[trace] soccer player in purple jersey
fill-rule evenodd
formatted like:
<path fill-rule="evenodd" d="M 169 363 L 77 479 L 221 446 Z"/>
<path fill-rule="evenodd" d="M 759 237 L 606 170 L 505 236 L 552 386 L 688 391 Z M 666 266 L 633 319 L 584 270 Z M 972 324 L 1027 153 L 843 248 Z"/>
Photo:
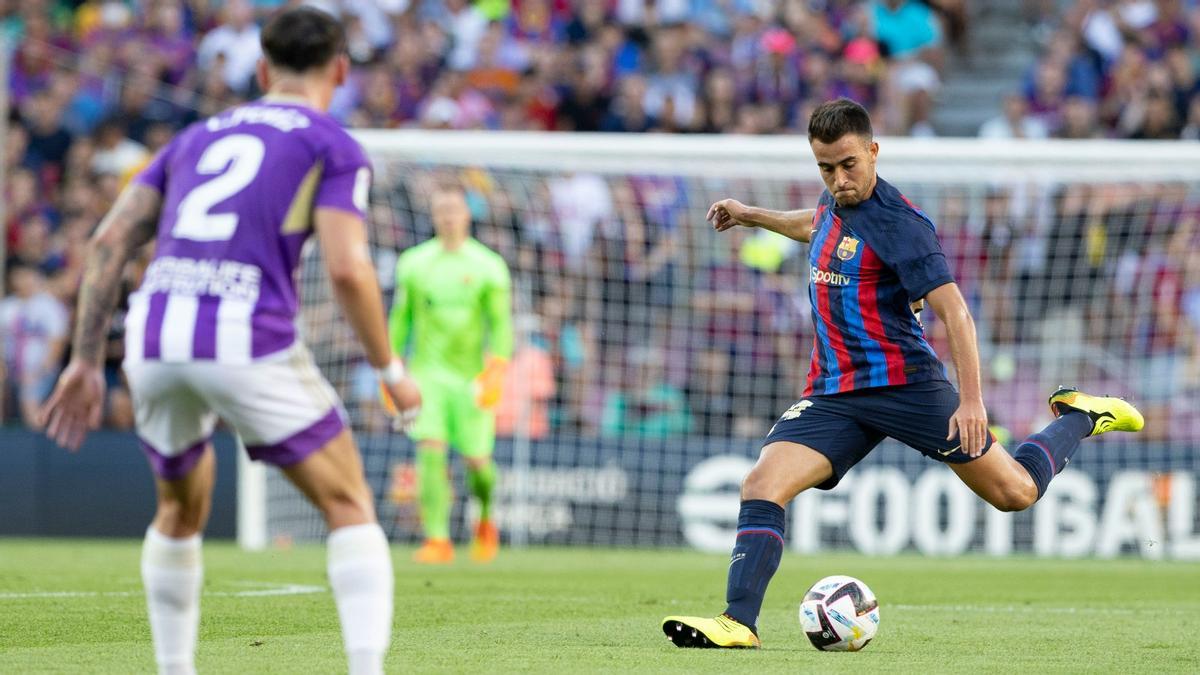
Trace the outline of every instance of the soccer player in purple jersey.
<path fill-rule="evenodd" d="M 156 476 L 158 509 L 145 538 L 141 566 L 158 666 L 162 673 L 193 673 L 202 576 L 200 535 L 209 513 L 215 465 L 210 441 L 218 416 L 237 431 L 252 458 L 273 463 L 321 510 L 328 525 L 328 573 L 338 609 L 351 673 L 381 673 L 392 624 L 393 579 L 388 541 L 376 520 L 373 498 L 340 401 L 296 336 L 297 293 L 295 275 L 303 244 L 315 230 L 336 297 L 402 417 L 411 421 L 420 402 L 419 392 L 391 352 L 377 277 L 369 256 L 364 220 L 372 171 L 362 149 L 325 111 L 349 68 L 344 30 L 333 17 L 309 7 L 276 14 L 262 30 L 263 58 L 256 73 L 266 97 L 190 126 L 178 135 L 124 191 L 91 240 L 78 308 L 72 359 L 42 412 L 51 437 L 66 448 L 78 449 L 88 429 L 97 426 L 105 391 L 101 370 L 107 324 L 115 306 L 123 265 L 140 246 L 154 239 L 156 252 L 139 289 L 131 296 L 126 325 L 125 369 L 134 402 L 138 435 Z"/>
<path fill-rule="evenodd" d="M 895 188 L 875 174 L 877 151 L 867 110 L 843 98 L 818 107 L 811 116 L 807 135 L 826 189 L 815 210 L 781 212 L 749 207 L 729 198 L 713 204 L 708 216 L 719 232 L 738 225 L 765 228 L 810 244 L 810 302 L 816 331 L 804 397 L 785 412 L 767 434 L 758 461 L 742 483 L 736 542 L 728 572 L 726 612 L 714 618 L 674 616 L 663 619 L 663 632 L 679 647 L 759 647 L 757 620 L 768 583 L 780 564 L 783 548 L 784 506 L 806 488 L 830 489 L 885 437 L 892 437 L 949 466 L 976 494 L 1001 511 L 1022 511 L 1035 503 L 1086 437 L 1116 430 L 1139 431 L 1144 419 L 1133 406 L 1119 398 L 1092 396 L 1067 388 L 1052 393 L 1049 404 L 1056 421 L 1024 441 L 1011 456 L 987 430 L 974 323 L 942 253 L 932 221 Z M 946 327 L 960 390 L 949 383 L 945 368 L 926 340 L 915 310 L 926 301 Z"/>

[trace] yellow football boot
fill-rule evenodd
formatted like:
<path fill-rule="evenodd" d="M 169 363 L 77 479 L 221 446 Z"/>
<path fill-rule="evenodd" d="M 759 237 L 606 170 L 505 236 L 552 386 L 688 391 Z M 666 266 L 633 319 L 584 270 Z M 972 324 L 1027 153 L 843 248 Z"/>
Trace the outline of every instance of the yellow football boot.
<path fill-rule="evenodd" d="M 452 543 L 447 539 L 427 539 L 421 547 L 413 553 L 412 561 L 421 564 L 448 564 L 453 562 L 454 558 L 454 549 Z"/>
<path fill-rule="evenodd" d="M 662 628 L 668 639 L 679 648 L 747 648 L 756 649 L 761 647 L 761 643 L 757 635 L 748 627 L 723 614 L 713 618 L 671 616 L 663 619 Z"/>
<path fill-rule="evenodd" d="M 1052 412 L 1057 418 L 1070 411 L 1080 412 L 1089 416 L 1093 424 L 1091 437 L 1111 431 L 1138 432 L 1144 427 L 1144 417 L 1134 406 L 1123 399 L 1117 397 L 1089 395 L 1071 388 L 1060 388 L 1049 397 L 1049 404 Z"/>

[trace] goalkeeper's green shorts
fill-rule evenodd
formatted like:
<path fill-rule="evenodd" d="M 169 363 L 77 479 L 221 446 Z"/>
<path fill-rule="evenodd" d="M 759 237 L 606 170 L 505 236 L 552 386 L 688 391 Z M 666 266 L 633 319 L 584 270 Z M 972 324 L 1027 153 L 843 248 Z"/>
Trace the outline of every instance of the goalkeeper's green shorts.
<path fill-rule="evenodd" d="M 419 387 L 422 399 L 421 410 L 409 435 L 415 442 L 428 441 L 441 442 L 453 448 L 465 457 L 489 457 L 494 450 L 495 421 L 493 412 L 479 407 L 476 403 L 476 394 L 473 380 L 464 380 L 457 375 L 413 370 L 412 375 Z"/>

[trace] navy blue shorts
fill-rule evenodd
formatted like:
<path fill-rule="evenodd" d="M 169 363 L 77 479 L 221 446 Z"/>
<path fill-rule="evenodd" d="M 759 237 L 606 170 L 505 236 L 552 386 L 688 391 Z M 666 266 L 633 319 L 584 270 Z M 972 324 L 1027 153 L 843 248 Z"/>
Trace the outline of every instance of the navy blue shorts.
<path fill-rule="evenodd" d="M 811 448 L 828 458 L 833 468 L 833 476 L 817 488 L 827 490 L 835 487 L 848 470 L 860 461 L 886 437 L 891 437 L 919 451 L 928 457 L 946 463 L 965 463 L 975 459 L 962 452 L 958 439 L 946 440 L 950 420 L 959 405 L 959 394 L 948 381 L 936 380 L 899 386 L 880 387 L 830 395 L 811 396 L 799 401 L 785 412 L 768 433 L 763 446 L 778 441 L 799 443 Z M 985 441 L 984 453 L 990 448 L 995 438 L 989 433 Z"/>

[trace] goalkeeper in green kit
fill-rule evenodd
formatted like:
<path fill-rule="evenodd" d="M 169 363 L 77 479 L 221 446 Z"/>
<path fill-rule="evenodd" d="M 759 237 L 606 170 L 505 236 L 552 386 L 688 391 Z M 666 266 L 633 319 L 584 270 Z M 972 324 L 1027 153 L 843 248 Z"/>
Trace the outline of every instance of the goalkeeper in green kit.
<path fill-rule="evenodd" d="M 423 406 L 409 434 L 415 440 L 419 505 L 426 542 L 414 555 L 415 562 L 435 564 L 452 562 L 455 553 L 449 537 L 452 494 L 448 470 L 448 449 L 454 447 L 465 458 L 469 491 L 479 500 L 480 514 L 471 549 L 471 558 L 482 563 L 494 559 L 499 549 L 499 533 L 490 516 L 497 471 L 492 458 L 495 431 L 492 409 L 498 402 L 513 343 L 509 270 L 502 257 L 470 236 L 470 214 L 463 188 L 456 184 L 439 184 L 429 198 L 435 237 L 404 252 L 398 260 L 396 294 L 390 317 L 390 336 L 395 353 L 403 357 L 422 394 Z"/>

